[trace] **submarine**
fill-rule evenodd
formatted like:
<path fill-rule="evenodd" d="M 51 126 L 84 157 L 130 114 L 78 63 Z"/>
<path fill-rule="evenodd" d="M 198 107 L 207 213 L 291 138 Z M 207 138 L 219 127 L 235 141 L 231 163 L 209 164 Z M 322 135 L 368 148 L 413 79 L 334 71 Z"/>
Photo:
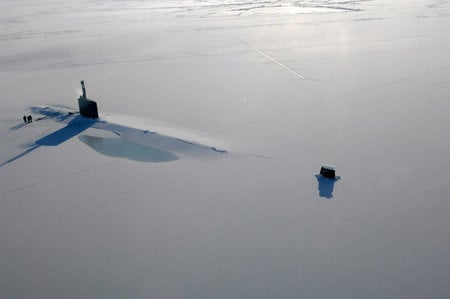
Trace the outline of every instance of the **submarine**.
<path fill-rule="evenodd" d="M 83 93 L 78 99 L 79 108 L 80 114 L 81 116 L 92 119 L 97 119 L 99 118 L 98 113 L 97 103 L 94 101 L 87 98 L 85 85 L 83 79 L 80 83 L 81 83 Z"/>

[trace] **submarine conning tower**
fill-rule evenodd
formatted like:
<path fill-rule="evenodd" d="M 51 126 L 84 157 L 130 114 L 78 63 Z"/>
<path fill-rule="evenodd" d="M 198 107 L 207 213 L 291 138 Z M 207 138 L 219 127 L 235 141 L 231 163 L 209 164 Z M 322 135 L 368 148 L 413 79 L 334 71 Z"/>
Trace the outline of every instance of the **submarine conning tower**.
<path fill-rule="evenodd" d="M 97 103 L 87 98 L 86 94 L 85 83 L 84 85 L 84 80 L 82 80 L 81 83 L 83 93 L 78 99 L 78 100 L 80 115 L 87 118 L 96 119 L 98 118 L 98 114 Z"/>

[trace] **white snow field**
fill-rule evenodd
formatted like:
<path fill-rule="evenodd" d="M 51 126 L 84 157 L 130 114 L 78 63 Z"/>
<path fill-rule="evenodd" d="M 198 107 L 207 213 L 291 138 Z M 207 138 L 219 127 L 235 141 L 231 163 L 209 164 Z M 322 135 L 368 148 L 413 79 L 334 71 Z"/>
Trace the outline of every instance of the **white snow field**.
<path fill-rule="evenodd" d="M 450 1 L 437 0 L 295 0 L 161 0 L 147 1 L 65 0 L 1 0 L 0 5 L 0 298 L 450 298 Z M 88 97 L 98 102 L 100 120 L 92 122 L 68 111 L 76 111 L 81 79 L 85 79 Z M 334 165 L 341 179 L 335 181 L 315 176 L 324 164 Z M 22 116 L 31 114 L 35 121 L 23 125 Z"/>

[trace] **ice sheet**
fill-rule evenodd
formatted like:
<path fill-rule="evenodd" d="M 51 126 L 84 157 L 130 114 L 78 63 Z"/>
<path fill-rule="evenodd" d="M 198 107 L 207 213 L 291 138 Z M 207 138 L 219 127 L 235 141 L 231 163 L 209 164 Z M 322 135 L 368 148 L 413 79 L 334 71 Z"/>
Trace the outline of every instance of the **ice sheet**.
<path fill-rule="evenodd" d="M 449 298 L 450 190 L 449 92 L 450 2 L 435 0 L 310 1 L 209 1 L 53 1 L 5 0 L 0 3 L 0 253 L 0 298 Z M 70 127 L 62 120 L 44 119 L 22 126 L 22 115 L 40 116 L 27 108 L 36 105 L 76 106 L 81 79 L 85 80 L 89 97 L 97 102 L 102 117 L 122 130 L 98 128 Z M 164 148 L 141 143 L 145 130 L 209 145 L 211 140 L 223 142 L 229 154 L 216 153 L 207 159 L 181 146 Z M 315 178 L 322 165 L 331 163 L 341 178 L 330 183 Z M 143 153 L 153 161 L 138 159 Z"/>

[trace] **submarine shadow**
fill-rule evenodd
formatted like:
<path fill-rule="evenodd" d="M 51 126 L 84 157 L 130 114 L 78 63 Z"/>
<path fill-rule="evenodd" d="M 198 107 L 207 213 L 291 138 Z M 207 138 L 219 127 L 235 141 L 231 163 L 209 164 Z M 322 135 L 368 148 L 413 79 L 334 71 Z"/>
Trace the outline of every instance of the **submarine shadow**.
<path fill-rule="evenodd" d="M 175 161 L 179 159 L 179 157 L 172 153 L 164 150 L 155 148 L 124 140 L 123 138 L 105 137 L 86 135 L 80 135 L 79 140 L 97 152 L 103 155 L 118 158 L 123 158 L 134 161 L 141 162 L 159 163 Z"/>
<path fill-rule="evenodd" d="M 86 130 L 91 127 L 97 121 L 83 118 L 81 116 L 77 116 L 72 120 L 64 127 L 48 135 L 41 138 L 34 143 L 41 146 L 56 146 L 70 139 Z"/>
<path fill-rule="evenodd" d="M 42 146 L 57 146 L 79 134 L 91 127 L 91 126 L 97 121 L 83 118 L 81 116 L 77 116 L 69 122 L 66 126 L 43 137 L 37 140 L 30 145 L 26 150 L 19 154 L 1 163 L 0 164 L 0 168 L 23 157 Z"/>

